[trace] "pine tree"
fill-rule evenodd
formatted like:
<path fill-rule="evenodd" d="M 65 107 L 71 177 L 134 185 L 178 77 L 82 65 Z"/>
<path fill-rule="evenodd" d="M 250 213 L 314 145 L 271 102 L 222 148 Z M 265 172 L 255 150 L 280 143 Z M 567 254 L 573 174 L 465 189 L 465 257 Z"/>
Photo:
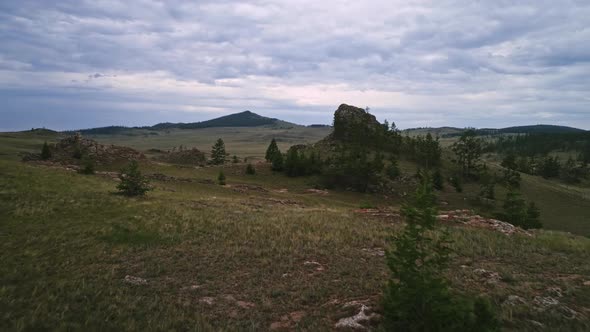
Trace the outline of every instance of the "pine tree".
<path fill-rule="evenodd" d="M 448 234 L 445 230 L 438 238 L 435 233 L 437 211 L 431 182 L 425 174 L 420 173 L 421 182 L 413 198 L 403 206 L 401 211 L 407 223 L 403 231 L 394 237 L 392 250 L 387 252 L 387 261 L 391 274 L 384 298 L 384 326 L 387 331 L 491 331 L 498 329 L 498 323 L 488 303 L 481 299 L 472 300 L 464 297 L 453 295 L 450 291 L 448 283 L 442 276 L 448 265 L 450 252 Z"/>
<path fill-rule="evenodd" d="M 397 160 L 393 155 L 390 159 L 390 164 L 387 166 L 386 171 L 387 176 L 392 180 L 393 180 L 397 179 L 400 175 L 401 173 L 398 166 Z"/>
<path fill-rule="evenodd" d="M 272 162 L 274 159 L 274 158 L 276 155 L 281 153 L 279 149 L 275 139 L 273 138 L 271 141 L 271 142 L 267 149 L 266 153 L 265 158 L 268 162 Z"/>
<path fill-rule="evenodd" d="M 226 183 L 226 178 L 224 174 L 223 170 L 220 170 L 220 171 L 217 178 L 219 186 L 220 185 L 225 185 Z"/>
<path fill-rule="evenodd" d="M 235 164 L 240 162 L 240 160 L 235 154 L 232 158 L 232 163 L 233 163 Z"/>
<path fill-rule="evenodd" d="M 440 171 L 440 169 L 436 169 L 434 173 L 433 172 L 433 176 L 432 180 L 434 188 L 438 190 L 443 190 L 444 188 L 444 182 L 443 177 Z"/>
<path fill-rule="evenodd" d="M 82 160 L 82 166 L 83 166 L 79 171 L 79 173 L 83 174 L 90 175 L 95 173 L 95 164 L 94 160 L 90 157 L 88 156 L 84 156 Z"/>
<path fill-rule="evenodd" d="M 540 211 L 534 202 L 530 202 L 527 208 L 527 217 L 526 224 L 524 228 L 526 229 L 535 228 L 542 228 L 542 224 L 540 220 Z"/>
<path fill-rule="evenodd" d="M 246 167 L 246 174 L 251 175 L 257 174 L 256 173 L 256 171 L 254 167 L 251 163 L 248 163 Z"/>
<path fill-rule="evenodd" d="M 45 141 L 42 147 L 41 154 L 41 159 L 46 160 L 50 159 L 52 156 L 52 154 L 48 144 L 47 145 L 47 141 Z"/>
<path fill-rule="evenodd" d="M 282 153 L 278 153 L 273 156 L 271 168 L 274 171 L 282 171 L 284 167 L 284 159 Z"/>
<path fill-rule="evenodd" d="M 122 170 L 119 177 L 121 181 L 117 186 L 117 188 L 123 195 L 130 196 L 141 196 L 145 195 L 147 191 L 151 190 L 148 180 L 142 175 L 139 169 L 139 166 L 136 160 L 132 160 L 128 167 Z"/>
<path fill-rule="evenodd" d="M 456 154 L 457 158 L 456 162 L 461 166 L 464 175 L 470 175 L 472 170 L 476 167 L 482 152 L 482 141 L 476 137 L 476 134 L 474 130 L 466 130 L 461 136 L 457 142 L 452 145 L 452 151 Z"/>
<path fill-rule="evenodd" d="M 226 153 L 224 141 L 220 138 L 219 138 L 213 146 L 211 151 L 212 163 L 216 165 L 220 165 L 225 163 L 227 155 Z"/>
<path fill-rule="evenodd" d="M 455 190 L 456 192 L 461 193 L 463 190 L 462 184 L 461 180 L 459 176 L 452 176 L 450 180 L 451 184 Z"/>

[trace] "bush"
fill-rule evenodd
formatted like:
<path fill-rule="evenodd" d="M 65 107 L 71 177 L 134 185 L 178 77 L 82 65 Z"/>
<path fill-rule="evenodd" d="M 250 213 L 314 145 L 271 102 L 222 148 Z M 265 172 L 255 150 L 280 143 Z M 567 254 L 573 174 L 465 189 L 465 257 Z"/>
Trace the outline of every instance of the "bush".
<path fill-rule="evenodd" d="M 454 176 L 450 178 L 451 185 L 452 185 L 456 192 L 461 193 L 463 190 L 461 180 L 458 176 Z"/>
<path fill-rule="evenodd" d="M 95 173 L 95 163 L 93 159 L 87 156 L 83 158 L 82 164 L 82 168 L 80 168 L 79 173 L 87 175 L 90 175 Z"/>
<path fill-rule="evenodd" d="M 386 331 L 494 331 L 498 329 L 498 321 L 488 302 L 482 299 L 473 299 L 463 296 L 452 294 L 442 273 L 447 267 L 449 259 L 448 233 L 444 232 L 440 237 L 435 236 L 436 212 L 435 198 L 430 180 L 422 173 L 421 182 L 413 198 L 402 206 L 402 214 L 408 222 L 402 233 L 394 237 L 393 249 L 387 252 L 387 262 L 391 272 L 391 278 L 388 284 L 384 298 L 384 325 Z"/>
<path fill-rule="evenodd" d="M 433 180 L 432 178 L 434 188 L 438 190 L 443 190 L 444 188 L 444 181 L 441 173 L 439 169 L 436 169 L 434 173 L 433 174 Z"/>
<path fill-rule="evenodd" d="M 149 185 L 149 181 L 143 176 L 139 170 L 139 166 L 136 160 L 132 160 L 128 167 L 122 170 L 119 177 L 121 181 L 117 186 L 117 188 L 121 194 L 128 196 L 142 196 L 146 194 L 151 188 Z"/>
<path fill-rule="evenodd" d="M 41 159 L 46 160 L 50 159 L 52 156 L 52 154 L 50 149 L 46 141 L 45 141 L 42 147 L 41 154 Z"/>
<path fill-rule="evenodd" d="M 219 186 L 220 185 L 225 185 L 226 183 L 226 178 L 224 174 L 223 170 L 220 170 L 220 171 L 217 178 Z"/>
<path fill-rule="evenodd" d="M 273 156 L 271 168 L 274 171 L 282 171 L 284 167 L 284 161 L 282 153 L 278 153 Z"/>
<path fill-rule="evenodd" d="M 256 173 L 256 171 L 254 167 L 251 163 L 248 163 L 246 167 L 246 174 L 251 175 L 257 174 Z"/>
<path fill-rule="evenodd" d="M 393 157 L 390 159 L 390 163 L 386 168 L 386 173 L 388 177 L 392 180 L 394 180 L 398 178 L 401 174 L 401 172 L 398 166 L 397 160 Z"/>

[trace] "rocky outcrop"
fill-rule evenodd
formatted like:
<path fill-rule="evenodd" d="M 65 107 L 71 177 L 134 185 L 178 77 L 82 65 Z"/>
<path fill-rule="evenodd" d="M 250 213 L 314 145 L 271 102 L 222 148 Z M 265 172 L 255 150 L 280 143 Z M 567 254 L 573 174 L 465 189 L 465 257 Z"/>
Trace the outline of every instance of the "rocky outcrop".
<path fill-rule="evenodd" d="M 138 151 L 128 147 L 100 144 L 95 140 L 84 138 L 79 134 L 75 134 L 64 138 L 54 145 L 50 145 L 51 157 L 51 161 L 63 164 L 78 164 L 80 160 L 86 157 L 93 159 L 96 164 L 108 165 L 116 162 L 146 159 L 145 155 Z M 39 154 L 29 154 L 22 159 L 25 161 L 32 161 L 41 159 Z"/>
<path fill-rule="evenodd" d="M 331 139 L 342 141 L 357 142 L 363 141 L 379 134 L 382 130 L 382 125 L 376 120 L 375 116 L 360 108 L 342 103 L 335 112 L 334 117 L 334 129 L 332 134 L 330 135 Z"/>
<path fill-rule="evenodd" d="M 201 166 L 205 165 L 206 161 L 205 154 L 196 148 L 188 149 L 185 150 L 166 153 L 159 156 L 155 159 L 169 163 L 183 165 L 194 165 Z"/>

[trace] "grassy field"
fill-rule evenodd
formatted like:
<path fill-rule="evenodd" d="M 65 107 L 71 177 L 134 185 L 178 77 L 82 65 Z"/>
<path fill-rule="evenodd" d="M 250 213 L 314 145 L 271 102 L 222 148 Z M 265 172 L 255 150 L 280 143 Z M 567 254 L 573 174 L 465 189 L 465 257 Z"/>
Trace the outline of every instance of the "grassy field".
<path fill-rule="evenodd" d="M 108 176 L 86 176 L 62 169 L 22 163 L 18 155 L 21 151 L 34 150 L 53 135 L 3 134 L 0 138 L 0 255 L 0 329 L 8 331 L 35 330 L 253 330 L 332 330 L 339 319 L 355 314 L 343 306 L 349 301 L 360 301 L 379 311 L 380 296 L 389 274 L 381 252 L 389 247 L 389 238 L 404 225 L 395 214 L 401 203 L 400 198 L 334 191 L 324 194 L 307 192 L 314 184 L 313 178 L 289 178 L 271 172 L 266 164 L 256 164 L 257 175 L 244 175 L 244 164 L 224 166 L 228 186 L 220 186 L 214 183 L 219 167 L 191 168 L 147 162 L 140 166 L 145 174 L 160 173 L 175 177 L 165 181 L 152 181 L 155 189 L 144 198 L 127 198 L 114 194 L 117 182 Z M 548 330 L 588 330 L 590 311 L 590 239 L 558 232 L 538 231 L 532 237 L 517 235 L 509 237 L 499 233 L 472 228 L 450 227 L 455 254 L 450 269 L 446 273 L 455 291 L 488 297 L 500 314 L 504 330 L 537 331 L 540 323 Z M 376 216 L 359 211 L 360 204 L 366 203 L 391 212 L 392 216 Z M 449 190 L 440 195 L 454 207 L 464 199 Z M 498 273 L 498 278 L 482 277 L 477 268 Z M 525 302 L 513 306 L 506 303 L 514 294 Z M 538 302 L 547 297 L 557 300 L 557 304 L 544 306 Z M 261 155 L 252 144 L 247 151 L 238 155 Z M 402 168 L 409 173 L 413 166 L 402 162 Z M 525 178 L 525 190 L 534 183 Z"/>
<path fill-rule="evenodd" d="M 313 143 L 325 137 L 331 132 L 331 128 L 319 127 L 307 127 L 297 126 L 289 129 L 266 127 L 244 127 L 208 128 L 192 130 L 173 129 L 166 131 L 156 131 L 157 135 L 151 135 L 146 131 L 137 135 L 103 135 L 87 136 L 107 144 L 114 144 L 127 146 L 143 151 L 153 148 L 168 150 L 181 145 L 191 148 L 195 147 L 204 152 L 209 153 L 213 144 L 217 138 L 222 138 L 226 145 L 227 153 L 241 157 L 248 157 L 263 158 L 267 147 L 272 138 L 276 139 L 280 149 L 285 152 L 291 145 Z"/>

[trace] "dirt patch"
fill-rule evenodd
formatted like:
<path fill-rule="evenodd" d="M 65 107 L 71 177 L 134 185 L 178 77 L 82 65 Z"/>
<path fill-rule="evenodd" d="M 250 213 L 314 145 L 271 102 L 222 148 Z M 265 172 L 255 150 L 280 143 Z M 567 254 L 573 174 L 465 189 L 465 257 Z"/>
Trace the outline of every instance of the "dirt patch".
<path fill-rule="evenodd" d="M 389 218 L 398 218 L 401 216 L 400 215 L 397 211 L 385 209 L 369 208 L 367 209 L 358 209 L 353 211 L 354 213 L 376 217 Z"/>
<path fill-rule="evenodd" d="M 226 186 L 237 192 L 242 193 L 251 192 L 249 191 L 257 192 L 266 193 L 269 191 L 268 190 L 262 187 L 257 185 L 241 184 L 231 184 L 233 185 L 228 185 Z"/>

